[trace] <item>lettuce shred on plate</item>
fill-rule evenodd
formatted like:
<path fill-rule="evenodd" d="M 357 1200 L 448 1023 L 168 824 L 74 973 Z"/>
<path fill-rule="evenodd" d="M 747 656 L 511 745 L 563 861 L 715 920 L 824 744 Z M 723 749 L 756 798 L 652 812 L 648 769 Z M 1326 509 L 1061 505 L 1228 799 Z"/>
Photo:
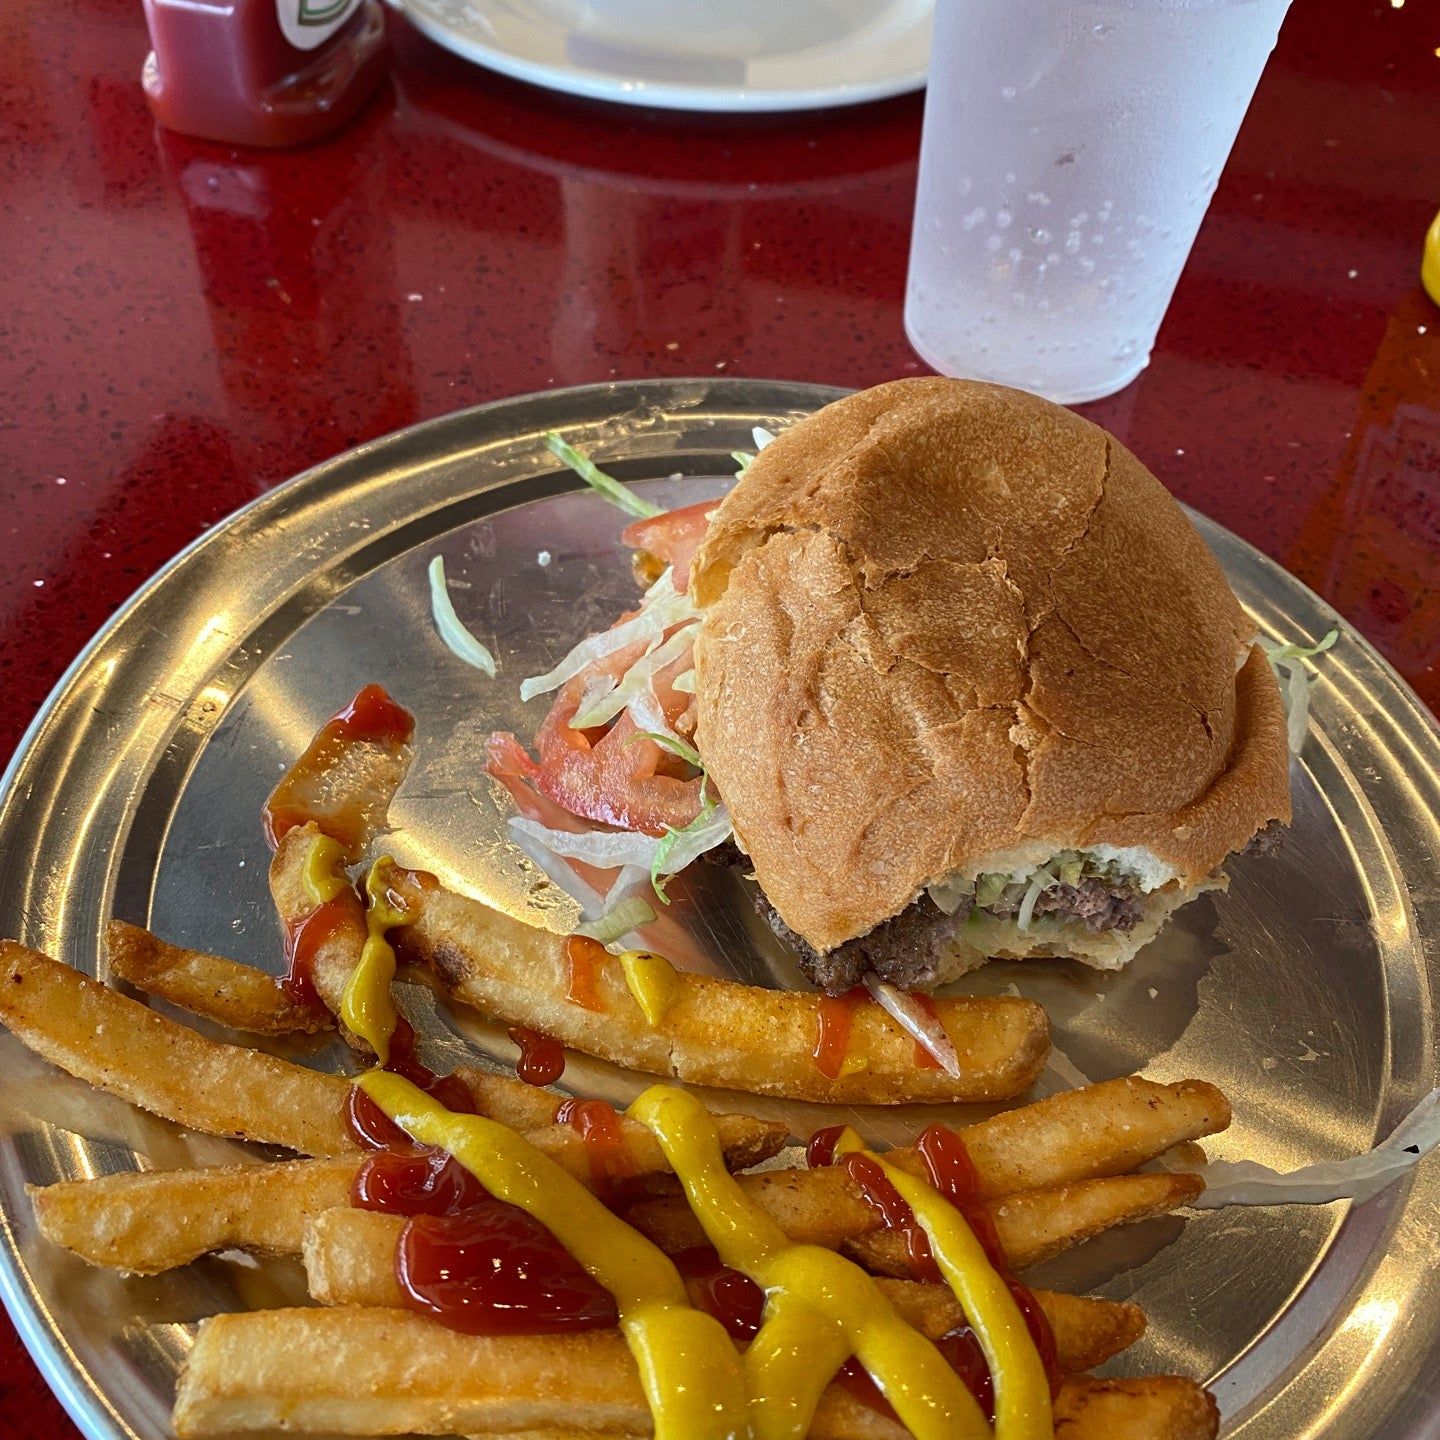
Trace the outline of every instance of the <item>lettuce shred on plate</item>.
<path fill-rule="evenodd" d="M 449 594 L 443 556 L 436 555 L 431 561 L 428 570 L 432 615 L 437 632 L 444 643 L 458 658 L 492 678 L 496 677 L 497 665 L 493 653 L 468 630 L 459 618 Z"/>

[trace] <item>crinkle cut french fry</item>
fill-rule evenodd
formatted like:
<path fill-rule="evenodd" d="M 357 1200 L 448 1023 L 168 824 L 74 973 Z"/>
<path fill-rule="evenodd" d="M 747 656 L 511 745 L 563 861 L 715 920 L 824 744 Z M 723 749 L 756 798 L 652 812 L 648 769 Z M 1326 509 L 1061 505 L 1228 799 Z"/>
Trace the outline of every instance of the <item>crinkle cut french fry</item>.
<path fill-rule="evenodd" d="M 343 1207 L 323 1213 L 306 1225 L 303 1255 L 311 1297 L 323 1304 L 395 1307 L 405 1304 L 395 1277 L 394 1252 L 403 1222 L 399 1217 Z M 1036 1297 L 1052 1325 L 1061 1369 L 1068 1374 L 1090 1369 L 1131 1345 L 1144 1330 L 1144 1314 L 1134 1305 L 1037 1290 Z M 947 1286 L 884 1278 L 877 1282 L 902 1318 L 933 1340 L 964 1324 L 965 1315 Z"/>
<path fill-rule="evenodd" d="M 301 1249 L 307 1221 L 333 1208 L 347 1205 L 359 1157 L 348 1157 L 269 1164 L 120 1174 L 29 1189 L 42 1236 L 93 1264 L 141 1274 L 154 1274 L 189 1263 L 203 1254 L 234 1248 L 256 1253 L 295 1254 Z"/>
<path fill-rule="evenodd" d="M 279 1035 L 314 1032 L 334 1025 L 328 1008 L 300 1003 L 284 988 L 279 978 L 257 968 L 203 952 L 173 946 L 140 927 L 112 919 L 105 932 L 109 973 L 142 991 L 216 1023 L 253 1034 Z"/>
<path fill-rule="evenodd" d="M 653 1433 L 635 1365 L 617 1330 L 560 1336 L 465 1336 L 424 1318 L 394 1309 L 344 1308 L 265 1311 L 216 1316 L 202 1323 L 179 1382 L 174 1420 L 180 1440 L 275 1429 L 360 1435 L 499 1433 L 534 1430 L 641 1438 Z M 1190 1381 L 1110 1381 L 1066 1380 L 1056 1402 L 1057 1436 L 1067 1440 L 1213 1440 L 1216 1413 Z M 901 1440 L 904 1430 L 831 1385 L 823 1398 L 809 1434 L 817 1440 Z"/>
<path fill-rule="evenodd" d="M 1112 1226 L 1179 1208 L 1204 1189 L 1199 1176 L 1149 1174 L 1099 1178 L 983 1202 L 1011 1265 L 1017 1269 L 1039 1262 Z M 909 1275 L 904 1236 L 879 1230 L 880 1218 L 840 1168 L 826 1167 L 815 1170 L 775 1170 L 738 1178 L 749 1197 L 772 1215 L 792 1240 L 835 1248 L 846 1243 L 866 1263 L 889 1274 Z M 627 1213 L 628 1221 L 663 1249 L 672 1253 L 705 1243 L 701 1227 L 684 1199 L 665 1198 L 636 1204 Z"/>
<path fill-rule="evenodd" d="M 300 1253 L 306 1220 L 333 1207 L 347 1205 L 359 1156 L 354 1153 L 334 1159 L 120 1174 L 29 1189 L 44 1237 L 95 1264 L 148 1275 L 186 1264 L 203 1254 L 231 1248 L 260 1253 Z M 755 1163 L 781 1147 L 787 1138 L 785 1126 L 740 1115 L 716 1116 L 716 1126 L 729 1164 L 736 1168 Z M 529 1141 L 588 1186 L 593 1179 L 583 1138 L 569 1126 L 552 1125 L 526 1133 Z M 657 1174 L 669 1167 L 653 1135 L 641 1125 L 621 1119 L 621 1139 L 635 1176 Z M 497 1087 L 488 1087 L 491 1096 L 504 1093 Z"/>
<path fill-rule="evenodd" d="M 1027 1192 L 987 1203 L 1003 1250 L 1015 1270 L 1037 1264 L 1116 1226 L 1164 1215 L 1189 1203 L 1205 1188 L 1197 1175 L 1144 1174 L 1100 1178 L 1046 1190 Z M 844 1243 L 846 1253 L 874 1271 L 903 1277 L 912 1273 L 904 1235 L 876 1230 Z"/>
<path fill-rule="evenodd" d="M 0 943 L 0 1021 L 30 1049 L 71 1074 L 155 1114 L 200 1132 L 279 1145 L 303 1154 L 324 1156 L 354 1148 L 341 1113 L 350 1082 L 252 1050 L 212 1040 L 85 976 L 73 968 L 8 940 Z"/>
<path fill-rule="evenodd" d="M 770 990 L 682 972 L 674 1001 L 656 1026 L 650 1025 L 627 986 L 619 960 L 603 953 L 595 960 L 596 1009 L 569 1001 L 566 939 L 515 920 L 477 901 L 444 890 L 413 888 L 406 893 L 415 919 L 400 935 L 405 954 L 428 965 L 442 991 L 504 1023 L 529 1026 L 573 1048 L 630 1068 L 698 1084 L 818 1101 L 888 1104 L 927 1100 L 991 1100 L 1013 1098 L 1034 1083 L 1048 1052 L 1048 1021 L 1038 1004 L 1014 997 L 953 997 L 936 999 L 938 1013 L 959 1055 L 963 1074 L 956 1080 L 942 1070 L 917 1066 L 915 1042 L 875 1003 L 861 1005 L 853 1016 L 849 1054 L 864 1063 L 832 1080 L 819 1069 L 814 1056 L 819 1031 L 820 997 L 814 993 Z"/>

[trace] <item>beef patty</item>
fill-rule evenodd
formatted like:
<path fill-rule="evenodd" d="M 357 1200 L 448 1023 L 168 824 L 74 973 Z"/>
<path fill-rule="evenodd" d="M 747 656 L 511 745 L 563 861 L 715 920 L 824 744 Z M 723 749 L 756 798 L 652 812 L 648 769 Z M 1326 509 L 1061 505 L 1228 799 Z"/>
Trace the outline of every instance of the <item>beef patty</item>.
<path fill-rule="evenodd" d="M 811 983 L 831 994 L 841 994 L 859 984 L 867 970 L 905 990 L 927 990 L 935 986 L 944 952 L 968 916 L 966 909 L 947 916 L 923 893 L 903 911 L 864 934 L 821 954 L 786 924 L 757 886 L 753 892 L 756 907 L 776 934 L 796 955 L 801 968 Z M 1056 884 L 1038 896 L 1033 912 L 1080 920 L 1094 933 L 1114 929 L 1127 933 L 1142 916 L 1139 894 L 1131 886 L 1087 876 L 1074 885 Z M 1002 900 L 985 911 L 1000 918 L 1011 918 L 1018 912 L 1019 902 Z"/>

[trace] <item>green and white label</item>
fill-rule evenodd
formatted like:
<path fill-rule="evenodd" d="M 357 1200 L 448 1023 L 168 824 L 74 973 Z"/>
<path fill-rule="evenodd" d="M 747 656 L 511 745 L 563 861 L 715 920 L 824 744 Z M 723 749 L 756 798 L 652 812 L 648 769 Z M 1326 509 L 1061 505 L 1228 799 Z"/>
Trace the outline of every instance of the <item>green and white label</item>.
<path fill-rule="evenodd" d="M 314 49 L 335 32 L 352 15 L 360 0 L 276 0 L 278 21 L 285 39 L 293 46 L 302 50 Z"/>

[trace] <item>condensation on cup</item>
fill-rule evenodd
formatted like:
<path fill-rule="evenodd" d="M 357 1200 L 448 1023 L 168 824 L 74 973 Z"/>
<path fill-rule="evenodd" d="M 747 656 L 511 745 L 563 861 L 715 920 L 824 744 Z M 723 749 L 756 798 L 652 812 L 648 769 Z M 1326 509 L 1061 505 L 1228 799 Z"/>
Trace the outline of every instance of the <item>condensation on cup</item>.
<path fill-rule="evenodd" d="M 942 373 L 998 381 L 1072 404 L 1123 389 L 1146 365 L 1156 334 L 1290 0 L 938 0 L 905 311 L 907 335 L 920 355 Z"/>

